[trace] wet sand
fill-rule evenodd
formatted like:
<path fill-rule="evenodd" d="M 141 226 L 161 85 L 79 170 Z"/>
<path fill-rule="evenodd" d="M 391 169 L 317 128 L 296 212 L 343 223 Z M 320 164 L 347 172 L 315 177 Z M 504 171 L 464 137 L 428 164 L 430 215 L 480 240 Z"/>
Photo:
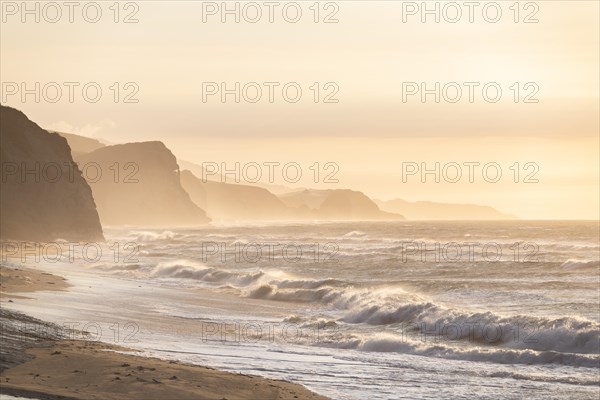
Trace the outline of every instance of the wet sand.
<path fill-rule="evenodd" d="M 327 399 L 311 392 L 302 386 L 284 381 L 226 372 L 210 368 L 121 353 L 120 351 L 131 352 L 128 348 L 84 340 L 69 340 L 69 334 L 59 327 L 6 309 L 12 299 L 18 301 L 24 297 L 14 294 L 32 292 L 39 290 L 64 290 L 69 286 L 62 277 L 26 268 L 15 268 L 0 267 L 1 299 L 2 340 L 0 384 L 0 393 L 18 396 L 34 396 L 39 399 L 143 399 L 147 400 L 184 399 L 265 399 Z M 34 326 L 39 329 L 26 329 Z"/>
<path fill-rule="evenodd" d="M 45 272 L 38 271 L 30 268 L 11 268 L 0 265 L 0 294 L 3 300 L 14 298 L 22 298 L 25 296 L 14 295 L 14 293 L 22 293 L 33 292 L 41 290 L 65 290 L 69 285 L 63 277 L 58 276 Z"/>

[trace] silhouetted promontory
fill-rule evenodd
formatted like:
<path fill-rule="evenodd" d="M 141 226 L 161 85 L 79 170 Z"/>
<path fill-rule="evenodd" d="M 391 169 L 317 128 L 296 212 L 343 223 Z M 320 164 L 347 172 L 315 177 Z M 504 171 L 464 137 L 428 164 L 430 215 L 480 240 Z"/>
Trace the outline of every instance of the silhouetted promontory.
<path fill-rule="evenodd" d="M 205 210 L 210 218 L 214 220 L 230 221 L 234 220 L 239 221 L 267 220 L 293 219 L 293 210 L 289 209 L 278 197 L 263 188 L 254 186 L 207 181 L 203 181 L 189 171 L 185 170 L 181 174 L 181 183 L 196 204 Z"/>
<path fill-rule="evenodd" d="M 76 157 L 92 189 L 102 224 L 107 225 L 142 225 L 147 226 L 192 225 L 203 224 L 210 221 L 205 212 L 193 202 L 180 184 L 179 169 L 175 156 L 161 141 L 150 141 L 115 145 L 102 147 L 92 152 Z M 101 177 L 96 173 L 101 171 Z"/>
<path fill-rule="evenodd" d="M 103 233 L 91 190 L 74 163 L 69 145 L 65 139 L 57 134 L 46 131 L 30 120 L 22 112 L 10 107 L 0 106 L 0 161 L 2 168 L 2 174 L 0 196 L 0 212 L 1 216 L 0 235 L 3 239 L 30 241 L 51 241 L 57 239 L 76 241 L 88 241 L 103 240 Z"/>
<path fill-rule="evenodd" d="M 399 214 L 386 212 L 380 210 L 376 203 L 362 192 L 348 189 L 307 190 L 281 195 L 279 197 L 288 207 L 295 208 L 297 214 L 305 218 L 320 220 L 335 220 L 350 221 L 373 220 L 404 220 L 403 216 Z"/>

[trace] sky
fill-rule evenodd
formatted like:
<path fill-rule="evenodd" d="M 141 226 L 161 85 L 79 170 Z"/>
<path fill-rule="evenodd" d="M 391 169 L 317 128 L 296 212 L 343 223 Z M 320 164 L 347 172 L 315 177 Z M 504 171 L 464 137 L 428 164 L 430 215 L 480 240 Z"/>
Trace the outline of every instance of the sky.
<path fill-rule="evenodd" d="M 239 22 L 234 13 L 223 13 L 222 2 L 177 1 L 107 2 L 97 2 L 101 14 L 88 2 L 79 3 L 69 23 L 69 10 L 58 1 L 58 9 L 39 3 L 39 21 L 35 21 L 35 2 L 28 2 L 32 14 L 23 13 L 21 2 L 3 2 L 0 31 L 2 103 L 19 109 L 44 128 L 81 134 L 115 143 L 161 139 L 178 158 L 200 164 L 209 162 L 228 169 L 272 162 L 299 165 L 303 176 L 296 182 L 277 169 L 272 183 L 295 187 L 352 188 L 375 198 L 486 204 L 526 219 L 599 219 L 599 91 L 599 2 L 593 1 L 480 2 L 471 10 L 461 2 L 428 2 L 429 10 L 439 9 L 439 23 L 434 12 L 426 15 L 420 2 L 384 1 L 274 2 L 271 23 L 266 2 L 226 2 L 229 10 L 239 9 Z M 221 97 L 222 89 L 234 91 L 239 82 L 239 104 L 232 93 Z M 23 87 L 38 93 L 23 96 Z M 440 172 L 421 175 L 423 169 L 436 171 Z M 499 170 L 502 177 L 489 176 Z"/>

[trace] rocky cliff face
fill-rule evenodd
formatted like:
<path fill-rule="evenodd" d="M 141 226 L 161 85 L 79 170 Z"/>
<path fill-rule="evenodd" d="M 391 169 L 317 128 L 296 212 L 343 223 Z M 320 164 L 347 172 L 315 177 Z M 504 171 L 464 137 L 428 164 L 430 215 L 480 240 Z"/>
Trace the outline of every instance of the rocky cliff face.
<path fill-rule="evenodd" d="M 296 213 L 304 218 L 323 220 L 345 220 L 349 221 L 354 220 L 358 221 L 363 220 L 404 220 L 402 215 L 381 211 L 377 205 L 368 197 L 361 192 L 344 189 L 336 189 L 334 190 L 306 190 L 279 196 L 282 201 L 288 206 L 296 209 Z"/>
<path fill-rule="evenodd" d="M 206 211 L 209 217 L 214 220 L 233 221 L 271 220 L 286 219 L 292 219 L 292 211 L 281 200 L 264 188 L 246 185 L 232 184 L 208 181 L 204 182 L 189 171 L 182 171 L 181 180 L 183 186 L 196 204 Z"/>
<path fill-rule="evenodd" d="M 6 240 L 51 241 L 59 238 L 72 241 L 88 241 L 103 240 L 102 230 L 91 190 L 73 161 L 67 141 L 56 133 L 49 133 L 30 120 L 21 112 L 10 107 L 0 106 L 0 162 L 2 169 L 0 184 L 0 237 Z"/>
<path fill-rule="evenodd" d="M 180 183 L 179 168 L 174 155 L 162 142 L 154 141 L 150 142 L 130 143 L 103 147 L 89 153 L 77 156 L 76 159 L 92 189 L 102 223 L 106 225 L 141 225 L 145 226 L 158 225 L 164 226 L 175 225 L 194 225 L 206 223 L 210 221 L 203 209 L 194 204 Z"/>

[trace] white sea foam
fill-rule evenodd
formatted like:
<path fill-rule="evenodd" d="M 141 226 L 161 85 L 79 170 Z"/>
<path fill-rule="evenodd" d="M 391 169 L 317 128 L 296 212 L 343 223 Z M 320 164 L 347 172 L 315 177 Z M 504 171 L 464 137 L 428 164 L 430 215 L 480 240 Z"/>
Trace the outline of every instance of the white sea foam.
<path fill-rule="evenodd" d="M 442 358 L 449 360 L 482 361 L 494 364 L 534 364 L 536 368 L 551 364 L 538 378 L 518 370 L 509 373 L 496 371 L 492 378 L 560 382 L 549 371 L 583 367 L 600 368 L 600 330 L 597 305 L 598 247 L 595 231 L 582 224 L 563 231 L 556 229 L 524 229 L 491 224 L 483 229 L 475 226 L 416 224 L 411 226 L 387 224 L 375 225 L 320 225 L 317 232 L 314 225 L 296 226 L 292 229 L 260 227 L 253 231 L 232 227 L 179 230 L 128 230 L 124 237 L 140 242 L 140 262 L 131 267 L 103 265 L 102 270 L 176 286 L 202 286 L 211 296 L 234 295 L 268 313 L 273 309 L 290 316 L 276 319 L 308 331 L 320 330 L 320 340 L 300 344 L 354 350 L 363 358 L 406 360 L 399 354 L 416 355 L 421 359 Z M 293 264 L 281 258 L 255 263 L 240 263 L 232 257 L 225 262 L 200 263 L 200 241 L 226 241 L 230 246 L 247 244 L 257 240 L 281 243 L 338 243 L 339 264 L 319 263 L 310 258 Z M 438 243 L 498 243 L 504 251 L 499 262 L 463 259 L 458 262 L 433 262 L 435 253 L 422 263 L 420 253 L 403 261 L 399 257 L 408 242 L 423 242 L 428 252 Z M 195 308 L 174 308 L 169 315 L 201 320 L 212 314 L 204 301 Z M 536 244 L 535 262 L 519 262 L 515 257 L 515 244 L 528 255 L 523 247 L 527 242 Z M 580 385 L 591 380 L 573 378 L 566 373 L 563 383 Z M 284 343 L 282 352 L 295 351 Z"/>
<path fill-rule="evenodd" d="M 442 306 L 399 287 L 358 288 L 348 282 L 333 278 L 313 279 L 296 277 L 280 270 L 226 270 L 207 266 L 201 263 L 183 259 L 160 263 L 150 270 L 149 276 L 155 278 L 184 279 L 237 289 L 240 295 L 251 298 L 294 303 L 312 303 L 344 312 L 339 321 L 348 324 L 361 324 L 371 326 L 393 326 L 397 329 L 410 329 L 455 341 L 469 342 L 482 346 L 502 346 L 507 348 L 587 354 L 600 354 L 600 323 L 577 317 L 547 318 L 522 315 L 502 316 L 492 312 L 473 312 Z M 127 271 L 137 271 L 145 267 L 136 264 L 118 266 Z M 372 345 L 368 345 L 365 349 L 373 349 Z"/>
<path fill-rule="evenodd" d="M 600 267 L 600 261 L 594 260 L 569 259 L 561 265 L 562 268 L 567 269 L 596 269 Z"/>
<path fill-rule="evenodd" d="M 522 350 L 501 348 L 473 347 L 465 348 L 442 342 L 415 340 L 404 335 L 385 333 L 378 333 L 373 335 L 341 337 L 338 334 L 335 340 L 319 342 L 319 346 L 344 349 L 351 349 L 366 352 L 399 353 L 458 360 L 491 362 L 503 364 L 557 364 L 581 367 L 596 368 L 600 365 L 600 358 L 596 355 L 562 353 L 553 351 L 537 351 L 529 349 Z"/>
<path fill-rule="evenodd" d="M 342 235 L 345 237 L 364 237 L 368 235 L 364 232 L 360 231 L 352 231 Z"/>
<path fill-rule="evenodd" d="M 171 231 L 166 230 L 161 232 L 147 231 L 131 231 L 128 236 L 131 237 L 135 240 L 139 242 L 143 242 L 166 241 L 170 241 L 174 239 L 176 235 L 175 233 Z"/>

